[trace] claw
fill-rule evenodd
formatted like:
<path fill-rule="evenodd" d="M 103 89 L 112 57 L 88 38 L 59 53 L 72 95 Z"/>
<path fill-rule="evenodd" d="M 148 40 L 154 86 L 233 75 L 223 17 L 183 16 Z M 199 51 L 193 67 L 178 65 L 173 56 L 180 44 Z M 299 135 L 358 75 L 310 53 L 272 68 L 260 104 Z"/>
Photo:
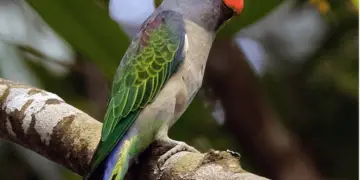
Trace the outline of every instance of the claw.
<path fill-rule="evenodd" d="M 239 158 L 241 157 L 240 153 L 235 152 L 230 150 L 225 151 L 229 153 L 233 156 Z"/>
<path fill-rule="evenodd" d="M 190 152 L 199 153 L 199 151 L 185 143 L 180 141 L 176 141 L 169 138 L 164 139 L 160 140 L 162 143 L 169 144 L 173 147 L 164 154 L 158 159 L 157 164 L 158 168 L 161 169 L 161 168 L 164 164 L 169 158 L 177 153 L 182 151 L 186 151 Z"/>

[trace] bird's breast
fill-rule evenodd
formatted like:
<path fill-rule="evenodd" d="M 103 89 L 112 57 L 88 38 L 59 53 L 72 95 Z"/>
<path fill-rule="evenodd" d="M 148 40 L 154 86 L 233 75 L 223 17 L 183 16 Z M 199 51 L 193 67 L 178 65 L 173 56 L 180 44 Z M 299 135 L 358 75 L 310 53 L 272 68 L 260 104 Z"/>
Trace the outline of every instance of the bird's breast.
<path fill-rule="evenodd" d="M 187 39 L 187 50 L 184 61 L 179 67 L 176 73 L 173 74 L 155 98 L 153 102 L 147 105 L 142 111 L 139 116 L 135 126 L 145 131 L 150 134 L 157 131 L 157 129 L 165 124 L 171 126 L 178 119 L 188 106 L 196 95 L 202 84 L 206 63 L 214 37 L 214 33 L 210 33 L 205 30 L 196 24 L 185 20 Z"/>

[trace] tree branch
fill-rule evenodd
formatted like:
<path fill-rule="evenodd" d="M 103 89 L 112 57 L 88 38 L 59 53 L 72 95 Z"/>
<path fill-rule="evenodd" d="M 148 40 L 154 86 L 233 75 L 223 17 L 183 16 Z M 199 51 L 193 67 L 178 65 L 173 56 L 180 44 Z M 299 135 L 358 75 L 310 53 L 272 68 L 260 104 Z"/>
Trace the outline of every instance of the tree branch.
<path fill-rule="evenodd" d="M 82 176 L 88 170 L 90 160 L 100 138 L 101 128 L 101 123 L 97 121 L 85 113 L 67 103 L 55 94 L 39 89 L 16 83 L 6 80 L 0 78 L 0 138 L 12 141 L 34 151 L 47 158 L 64 166 Z M 266 179 L 247 172 L 241 168 L 238 156 L 233 153 L 216 151 L 212 150 L 205 154 L 185 152 L 178 153 L 171 157 L 159 170 L 156 165 L 157 158 L 170 148 L 156 142 L 140 155 L 139 163 L 132 166 L 127 176 L 130 179 L 184 180 L 191 179 L 214 179 L 219 180 Z"/>

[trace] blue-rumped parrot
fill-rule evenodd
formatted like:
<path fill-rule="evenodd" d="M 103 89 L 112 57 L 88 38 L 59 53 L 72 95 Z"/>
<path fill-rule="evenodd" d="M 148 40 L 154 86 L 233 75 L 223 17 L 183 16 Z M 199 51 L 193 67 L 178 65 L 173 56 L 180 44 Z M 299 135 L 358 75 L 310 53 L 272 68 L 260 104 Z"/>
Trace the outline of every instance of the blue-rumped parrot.
<path fill-rule="evenodd" d="M 112 84 L 111 92 L 107 110 L 104 118 L 101 139 L 92 159 L 89 173 L 85 175 L 84 179 L 109 180 L 123 180 L 128 169 L 136 157 L 150 145 L 154 140 L 170 144 L 174 147 L 160 157 L 159 163 L 163 163 L 173 154 L 181 150 L 197 151 L 183 142 L 174 141 L 168 137 L 168 130 L 184 112 L 202 85 L 203 75 L 209 52 L 217 31 L 221 25 L 235 15 L 240 13 L 243 7 L 243 0 L 164 0 L 160 6 L 145 20 L 138 33 L 133 39 L 118 68 Z"/>

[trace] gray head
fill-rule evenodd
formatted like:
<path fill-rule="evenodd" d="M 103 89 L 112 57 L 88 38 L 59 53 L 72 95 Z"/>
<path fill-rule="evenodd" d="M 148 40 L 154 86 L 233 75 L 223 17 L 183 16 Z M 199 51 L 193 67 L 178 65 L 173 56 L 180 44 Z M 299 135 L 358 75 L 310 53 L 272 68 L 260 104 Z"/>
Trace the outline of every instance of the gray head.
<path fill-rule="evenodd" d="M 231 6 L 225 5 L 229 2 L 237 1 L 237 3 L 243 2 L 243 0 L 163 0 L 163 2 L 160 6 L 161 9 L 166 10 L 172 10 L 178 12 L 183 15 L 184 18 L 197 24 L 209 31 L 216 31 L 223 23 L 229 19 L 238 12 L 233 7 L 235 6 L 231 5 Z"/>

